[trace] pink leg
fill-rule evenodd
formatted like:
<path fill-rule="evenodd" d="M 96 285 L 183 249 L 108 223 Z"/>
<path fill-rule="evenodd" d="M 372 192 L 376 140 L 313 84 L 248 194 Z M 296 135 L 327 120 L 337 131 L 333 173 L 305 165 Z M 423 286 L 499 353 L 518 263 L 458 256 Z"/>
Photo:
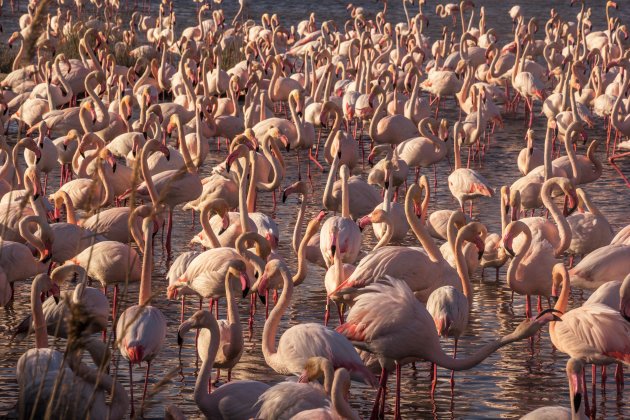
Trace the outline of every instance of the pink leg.
<path fill-rule="evenodd" d="M 180 323 L 183 323 L 185 319 L 184 320 L 185 310 L 185 295 L 182 295 L 181 304 L 181 310 L 180 319 Z"/>
<path fill-rule="evenodd" d="M 330 300 L 327 296 L 325 310 L 324 322 L 324 325 L 327 326 L 329 321 L 330 311 L 329 307 L 330 305 Z"/>
<path fill-rule="evenodd" d="M 526 318 L 530 319 L 532 317 L 531 308 L 531 304 L 530 295 L 526 295 Z"/>
<path fill-rule="evenodd" d="M 451 379 L 450 377 L 451 390 L 454 390 L 455 383 L 454 378 L 454 371 L 451 371 Z M 458 358 L 457 357 L 457 352 L 458 340 L 459 339 L 455 338 L 454 343 L 454 359 Z"/>
<path fill-rule="evenodd" d="M 151 362 L 149 361 L 148 360 L 145 378 L 143 392 L 141 410 L 141 417 L 144 407 L 148 384 L 148 380 L 150 371 Z"/>
<path fill-rule="evenodd" d="M 623 364 L 619 363 L 618 363 L 615 371 L 615 375 L 617 390 L 618 395 L 620 395 L 624 387 L 624 379 Z"/>
<path fill-rule="evenodd" d="M 432 399 L 433 399 L 435 392 L 435 391 L 437 384 L 437 364 L 433 363 L 431 363 L 432 381 L 430 394 Z"/>
<path fill-rule="evenodd" d="M 381 394 L 382 394 L 387 382 L 387 371 L 383 367 L 382 369 L 380 378 L 379 385 L 373 408 L 371 414 L 370 418 L 373 420 L 377 419 L 380 409 Z"/>
<path fill-rule="evenodd" d="M 133 363 L 129 362 L 129 378 L 130 398 L 131 410 L 130 414 L 131 418 L 134 418 L 135 410 L 134 404 L 133 387 L 132 365 L 132 364 Z"/>
<path fill-rule="evenodd" d="M 593 364 L 592 367 L 592 392 L 593 396 L 592 403 L 592 409 L 591 416 L 594 417 L 596 416 L 596 384 L 597 372 L 597 368 L 595 364 Z"/>
<path fill-rule="evenodd" d="M 173 209 L 169 207 L 169 212 L 168 217 L 166 245 L 167 254 L 170 255 L 171 253 L 171 241 L 172 227 Z"/>
<path fill-rule="evenodd" d="M 401 383 L 401 368 L 400 364 L 397 362 L 395 363 L 396 367 L 396 380 L 395 403 L 395 411 L 394 418 L 397 420 L 401 418 L 400 409 L 400 405 Z"/>

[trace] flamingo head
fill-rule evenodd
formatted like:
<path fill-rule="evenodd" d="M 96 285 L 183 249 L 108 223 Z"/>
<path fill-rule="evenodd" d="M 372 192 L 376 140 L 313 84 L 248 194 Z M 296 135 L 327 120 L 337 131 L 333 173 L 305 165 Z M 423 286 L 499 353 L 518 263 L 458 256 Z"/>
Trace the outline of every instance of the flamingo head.
<path fill-rule="evenodd" d="M 268 231 L 265 236 L 265 237 L 269 243 L 272 249 L 277 249 L 279 240 L 279 238 L 270 231 Z"/>
<path fill-rule="evenodd" d="M 229 275 L 233 278 L 238 278 L 239 280 L 243 298 L 249 294 L 249 286 L 250 282 L 247 273 L 247 267 L 244 261 L 239 259 L 234 259 L 230 264 L 228 271 Z"/>
<path fill-rule="evenodd" d="M 372 223 L 372 221 L 369 215 L 367 215 L 363 217 L 358 219 L 357 223 L 359 227 L 359 228 L 362 232 L 366 227 Z"/>
<path fill-rule="evenodd" d="M 9 48 L 12 48 L 12 44 L 18 39 L 20 38 L 20 33 L 18 32 L 14 32 L 11 36 L 7 42 Z"/>
<path fill-rule="evenodd" d="M 178 345 L 181 347 L 183 343 L 183 339 L 185 334 L 192 329 L 198 328 L 202 328 L 207 327 L 208 324 L 211 323 L 214 316 L 210 311 L 206 310 L 198 310 L 188 319 L 181 324 L 178 329 Z"/>
<path fill-rule="evenodd" d="M 282 202 L 285 203 L 288 196 L 295 193 L 299 193 L 305 195 L 310 193 L 308 183 L 302 181 L 298 181 L 284 189 L 282 197 Z"/>
<path fill-rule="evenodd" d="M 266 294 L 268 290 L 269 283 L 269 279 L 274 277 L 282 271 L 286 272 L 287 270 L 286 266 L 280 259 L 275 259 L 268 262 L 265 266 L 264 272 L 263 272 L 258 281 L 258 286 L 257 291 L 260 299 L 263 304 L 267 303 L 266 302 Z"/>
<path fill-rule="evenodd" d="M 159 146 L 159 151 L 163 153 L 167 161 L 170 161 L 170 151 L 167 146 L 163 145 L 165 144 L 160 143 Z"/>
<path fill-rule="evenodd" d="M 307 361 L 301 374 L 298 379 L 298 383 L 307 383 L 318 379 L 324 374 L 332 374 L 334 370 L 331 361 L 323 357 L 310 357 Z"/>
<path fill-rule="evenodd" d="M 140 344 L 135 345 L 128 345 L 126 348 L 127 356 L 131 364 L 139 364 L 142 362 L 145 355 L 145 348 Z"/>
<path fill-rule="evenodd" d="M 579 413 L 582 402 L 583 387 L 582 374 L 584 366 L 584 363 L 582 359 L 572 358 L 568 360 L 566 367 L 567 375 L 569 379 L 570 394 L 572 409 L 575 413 Z"/>

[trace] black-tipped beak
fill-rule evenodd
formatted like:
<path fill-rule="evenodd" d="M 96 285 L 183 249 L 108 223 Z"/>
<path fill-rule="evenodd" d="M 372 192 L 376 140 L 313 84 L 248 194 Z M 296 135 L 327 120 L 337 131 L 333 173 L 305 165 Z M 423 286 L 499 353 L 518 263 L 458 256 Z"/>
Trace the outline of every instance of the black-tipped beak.
<path fill-rule="evenodd" d="M 249 289 L 250 291 L 249 287 L 246 286 L 242 291 L 242 298 L 245 298 L 249 293 Z"/>
<path fill-rule="evenodd" d="M 286 148 L 286 152 L 290 152 L 290 147 L 291 149 L 290 143 L 287 143 Z"/>
<path fill-rule="evenodd" d="M 55 295 L 53 295 L 53 299 L 54 299 L 56 305 L 59 304 L 60 299 L 59 296 Z"/>
<path fill-rule="evenodd" d="M 336 252 L 336 245 L 332 245 L 331 248 L 331 253 L 333 257 L 335 256 Z"/>
<path fill-rule="evenodd" d="M 389 189 L 389 181 L 385 181 L 384 183 L 384 187 L 386 190 Z"/>
<path fill-rule="evenodd" d="M 221 227 L 220 232 L 219 230 L 219 235 L 223 234 L 226 230 L 226 228 Z"/>
<path fill-rule="evenodd" d="M 579 392 L 575 394 L 573 398 L 573 403 L 575 412 L 578 413 L 581 405 L 582 396 Z"/>
<path fill-rule="evenodd" d="M 484 252 L 483 250 L 479 250 L 478 253 L 478 260 L 481 260 L 483 256 Z"/>
<path fill-rule="evenodd" d="M 556 304 L 559 299 L 559 296 L 553 295 L 552 294 L 551 299 L 555 305 L 555 302 Z"/>
<path fill-rule="evenodd" d="M 561 318 L 554 314 L 556 314 L 557 313 L 561 315 L 563 314 L 562 312 L 558 310 L 553 308 L 549 308 L 549 309 L 544 310 L 537 315 L 535 319 L 539 319 L 540 318 L 546 314 L 550 313 L 553 314 L 553 321 L 561 321 Z"/>
<path fill-rule="evenodd" d="M 504 247 L 505 250 L 513 257 L 515 257 L 515 254 L 512 248 L 510 247 Z"/>
<path fill-rule="evenodd" d="M 282 198 L 282 202 L 285 203 L 287 198 L 287 196 L 286 192 L 283 192 Z"/>
<path fill-rule="evenodd" d="M 260 294 L 260 292 L 258 295 L 261 302 L 265 305 L 266 303 L 266 298 L 264 294 Z"/>
<path fill-rule="evenodd" d="M 177 336 L 177 343 L 180 348 L 182 347 L 184 339 L 183 338 L 180 334 L 179 330 Z"/>
<path fill-rule="evenodd" d="M 61 145 L 63 146 L 63 150 L 66 151 L 67 151 L 67 145 L 65 144 Z"/>

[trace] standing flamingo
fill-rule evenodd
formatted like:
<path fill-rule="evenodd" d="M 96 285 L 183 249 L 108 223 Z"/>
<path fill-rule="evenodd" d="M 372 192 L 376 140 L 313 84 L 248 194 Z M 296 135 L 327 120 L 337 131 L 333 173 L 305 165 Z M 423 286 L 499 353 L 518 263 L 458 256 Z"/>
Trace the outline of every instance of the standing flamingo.
<path fill-rule="evenodd" d="M 153 269 L 153 248 L 152 231 L 154 215 L 145 218 L 143 222 L 144 246 L 142 273 L 140 282 L 139 303 L 126 309 L 122 314 L 116 326 L 116 335 L 118 339 L 118 347 L 121 354 L 129 363 L 129 372 L 131 403 L 131 416 L 134 416 L 133 386 L 132 365 L 147 362 L 143 394 L 142 399 L 142 406 L 146 396 L 149 374 L 152 360 L 158 355 L 165 340 L 167 327 L 165 317 L 157 307 L 150 305 L 153 292 L 151 288 L 151 273 Z"/>

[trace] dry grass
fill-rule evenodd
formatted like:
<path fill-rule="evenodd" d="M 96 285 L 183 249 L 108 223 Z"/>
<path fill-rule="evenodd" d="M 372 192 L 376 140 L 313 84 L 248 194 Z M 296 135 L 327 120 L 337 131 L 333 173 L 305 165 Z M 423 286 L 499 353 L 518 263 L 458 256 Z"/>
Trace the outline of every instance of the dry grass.
<path fill-rule="evenodd" d="M 74 30 L 68 34 L 62 42 L 60 42 L 57 48 L 57 53 L 63 53 L 67 59 L 79 59 L 79 43 L 81 39 L 82 34 Z"/>
<path fill-rule="evenodd" d="M 6 45 L 0 43 L 0 73 L 5 74 L 9 74 L 12 70 L 12 65 L 17 53 L 17 48 L 10 48 Z M 0 78 L 4 79 L 4 76 L 0 76 Z"/>
<path fill-rule="evenodd" d="M 245 56 L 241 49 L 233 45 L 231 45 L 221 52 L 221 68 L 226 70 L 232 67 L 239 62 L 245 59 Z"/>

